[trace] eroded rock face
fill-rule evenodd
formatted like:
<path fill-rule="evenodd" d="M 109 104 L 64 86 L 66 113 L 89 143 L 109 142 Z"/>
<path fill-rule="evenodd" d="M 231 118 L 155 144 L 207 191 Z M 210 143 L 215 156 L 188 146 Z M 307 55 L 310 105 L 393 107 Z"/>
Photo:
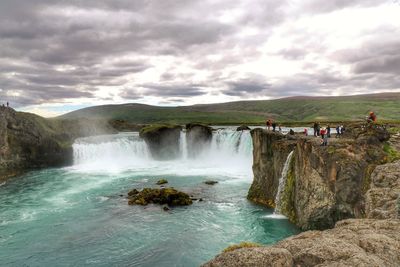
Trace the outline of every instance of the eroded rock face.
<path fill-rule="evenodd" d="M 201 153 L 206 146 L 207 148 L 210 144 L 212 139 L 212 128 L 206 125 L 198 124 L 187 124 L 186 127 L 186 134 L 188 150 L 188 156 L 190 157 L 194 157 Z"/>
<path fill-rule="evenodd" d="M 336 221 L 348 218 L 362 218 L 365 214 L 365 194 L 369 187 L 371 173 L 377 165 L 385 162 L 386 155 L 382 148 L 387 136 L 379 131 L 376 137 L 369 131 L 357 134 L 357 138 L 330 139 L 328 147 L 320 146 L 320 138 L 298 136 L 293 140 L 288 140 L 278 133 L 268 132 L 261 129 L 254 129 L 252 133 L 254 149 L 254 157 L 253 164 L 254 180 L 248 195 L 250 200 L 273 207 L 278 185 L 278 180 L 281 175 L 284 163 L 290 151 L 294 151 L 290 166 L 284 191 L 281 198 L 281 210 L 284 215 L 288 216 L 291 221 L 304 229 L 324 229 L 333 227 Z"/>
<path fill-rule="evenodd" d="M 274 208 L 275 204 L 274 202 L 278 187 L 279 181 L 284 164 L 290 152 L 294 150 L 297 140 L 288 141 L 283 134 L 276 132 L 267 132 L 262 129 L 258 128 L 251 131 L 253 142 L 253 169 L 254 179 L 248 194 L 248 198 L 253 201 Z"/>
<path fill-rule="evenodd" d="M 368 218 L 389 219 L 400 218 L 400 160 L 393 163 L 377 166 L 371 176 L 371 187 L 366 194 L 366 215 Z"/>
<path fill-rule="evenodd" d="M 246 248 L 236 250 L 218 255 L 212 260 L 202 266 L 215 267 L 223 266 L 227 267 L 240 266 L 300 266 L 304 267 L 311 266 L 391 266 L 400 266 L 400 220 L 379 220 L 357 219 L 349 219 L 337 223 L 334 229 L 322 231 L 309 231 L 286 239 L 273 246 L 268 247 Z"/>
<path fill-rule="evenodd" d="M 182 127 L 178 125 L 155 125 L 142 128 L 140 132 L 140 137 L 144 139 L 148 146 L 153 157 L 153 158 L 161 160 L 168 160 L 176 158 L 180 155 L 179 145 L 180 141 L 180 136 Z"/>

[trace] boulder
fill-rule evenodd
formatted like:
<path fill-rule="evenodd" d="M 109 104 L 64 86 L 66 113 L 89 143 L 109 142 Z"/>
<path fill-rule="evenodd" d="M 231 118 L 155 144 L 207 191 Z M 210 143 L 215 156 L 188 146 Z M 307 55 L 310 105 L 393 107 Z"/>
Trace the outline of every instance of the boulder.
<path fill-rule="evenodd" d="M 159 185 L 165 184 L 169 182 L 165 179 L 161 179 L 157 181 L 156 184 Z"/>
<path fill-rule="evenodd" d="M 221 254 L 217 256 L 212 260 L 205 264 L 201 267 L 249 267 L 266 266 L 293 267 L 293 260 L 292 256 L 286 249 L 267 247 L 255 247 L 253 248 L 242 248 L 232 251 Z"/>
<path fill-rule="evenodd" d="M 214 185 L 218 183 L 218 181 L 208 180 L 203 183 L 209 185 Z"/>
<path fill-rule="evenodd" d="M 139 191 L 136 189 L 131 190 L 128 194 L 128 205 L 147 205 L 152 203 L 157 204 L 163 205 L 165 204 L 173 206 L 180 206 L 191 205 L 192 201 L 189 195 L 183 192 L 178 191 L 173 188 L 163 188 L 159 189 L 149 188 L 144 188 L 143 190 Z"/>
<path fill-rule="evenodd" d="M 281 241 L 273 246 L 249 248 L 243 248 L 221 254 L 202 266 L 212 267 L 255 266 L 300 266 L 304 267 L 313 266 L 363 266 L 367 267 L 372 266 L 400 266 L 400 220 L 379 220 L 357 219 L 349 219 L 337 223 L 334 229 L 322 231 L 308 231 Z"/>
<path fill-rule="evenodd" d="M 155 159 L 162 160 L 168 160 L 178 158 L 180 155 L 180 139 L 182 127 L 178 125 L 153 125 L 144 127 L 140 131 L 140 137 L 144 139 L 150 150 L 151 154 Z"/>

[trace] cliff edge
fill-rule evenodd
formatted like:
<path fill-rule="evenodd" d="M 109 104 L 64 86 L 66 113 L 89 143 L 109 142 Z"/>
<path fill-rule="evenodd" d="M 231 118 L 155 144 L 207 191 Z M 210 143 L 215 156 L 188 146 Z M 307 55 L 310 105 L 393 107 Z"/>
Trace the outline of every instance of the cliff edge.
<path fill-rule="evenodd" d="M 254 179 L 248 194 L 248 199 L 261 204 L 274 208 L 279 182 L 285 162 L 290 152 L 293 152 L 288 168 L 285 186 L 281 192 L 280 201 L 280 209 L 282 214 L 286 216 L 294 223 L 304 230 L 313 229 L 323 229 L 332 228 L 338 220 L 350 218 L 366 218 L 366 193 L 371 187 L 372 173 L 377 166 L 391 161 L 391 156 L 386 149 L 390 135 L 384 128 L 363 129 L 356 126 L 348 127 L 348 132 L 340 138 L 331 138 L 328 146 L 321 146 L 321 138 L 300 135 L 292 136 L 285 136 L 281 134 L 260 129 L 255 129 L 251 132 L 253 140 L 253 165 Z"/>

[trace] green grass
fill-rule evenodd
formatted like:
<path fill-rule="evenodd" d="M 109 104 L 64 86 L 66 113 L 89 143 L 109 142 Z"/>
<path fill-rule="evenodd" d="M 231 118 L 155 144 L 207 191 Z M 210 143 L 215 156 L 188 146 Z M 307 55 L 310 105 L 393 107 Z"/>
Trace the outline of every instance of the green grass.
<path fill-rule="evenodd" d="M 257 125 L 264 124 L 267 118 L 272 118 L 284 125 L 293 123 L 294 122 L 311 123 L 315 121 L 326 122 L 334 122 L 364 120 L 369 111 L 373 110 L 378 116 L 379 121 L 400 121 L 400 93 L 389 93 L 372 95 L 337 97 L 297 97 L 272 100 L 243 101 L 215 104 L 174 107 L 163 107 L 138 104 L 110 105 L 91 107 L 69 113 L 60 118 L 79 118 L 84 117 L 88 118 L 113 119 L 118 119 L 133 123 L 144 124 L 164 123 L 179 124 L 185 124 L 191 122 L 210 124 L 252 124 Z"/>
<path fill-rule="evenodd" d="M 180 128 L 181 126 L 174 124 L 155 124 L 144 127 L 140 131 L 140 135 L 145 134 L 149 132 L 155 131 L 159 129 L 167 129 L 165 128 L 171 129 L 176 128 Z"/>
<path fill-rule="evenodd" d="M 383 147 L 384 152 L 387 154 L 387 162 L 394 162 L 396 160 L 400 159 L 400 152 L 393 148 L 389 143 L 385 143 Z"/>
<path fill-rule="evenodd" d="M 233 251 L 237 249 L 244 248 L 261 247 L 262 247 L 262 245 L 257 243 L 249 242 L 241 242 L 241 243 L 233 245 L 232 245 L 228 247 L 223 250 L 224 253 Z"/>

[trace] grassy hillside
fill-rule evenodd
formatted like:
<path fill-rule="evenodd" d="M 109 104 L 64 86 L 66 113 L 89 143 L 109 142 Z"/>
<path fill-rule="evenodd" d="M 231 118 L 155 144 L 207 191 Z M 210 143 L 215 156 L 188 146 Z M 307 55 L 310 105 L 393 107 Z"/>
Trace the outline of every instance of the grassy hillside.
<path fill-rule="evenodd" d="M 244 101 L 216 104 L 198 105 L 182 107 L 162 107 L 137 104 L 109 105 L 91 107 L 79 110 L 66 114 L 60 117 L 65 119 L 78 118 L 115 119 L 119 119 L 134 123 L 155 123 L 159 122 L 170 123 L 179 123 L 198 122 L 215 124 L 264 123 L 266 118 L 272 118 L 276 120 L 288 122 L 295 121 L 314 121 L 314 120 L 325 121 L 361 120 L 367 115 L 370 110 L 376 111 L 379 120 L 400 120 L 400 93 L 384 93 L 379 94 L 339 97 L 293 97 L 274 100 L 248 101 Z"/>

